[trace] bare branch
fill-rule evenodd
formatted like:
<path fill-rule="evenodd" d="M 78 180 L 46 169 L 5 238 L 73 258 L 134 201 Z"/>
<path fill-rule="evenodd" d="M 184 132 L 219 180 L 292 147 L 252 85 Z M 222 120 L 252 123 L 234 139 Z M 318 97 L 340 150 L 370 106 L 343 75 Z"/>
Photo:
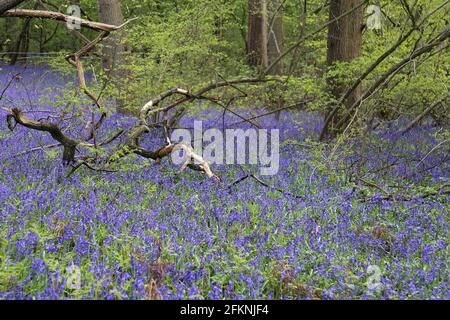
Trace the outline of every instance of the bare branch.
<path fill-rule="evenodd" d="M 370 65 L 366 71 L 352 84 L 342 96 L 339 100 L 336 105 L 333 109 L 327 116 L 320 135 L 320 140 L 323 140 L 328 131 L 328 127 L 331 121 L 336 114 L 338 110 L 342 107 L 344 102 L 362 82 L 365 79 L 383 62 L 394 52 L 417 30 L 424 24 L 428 21 L 429 18 L 448 4 L 450 3 L 450 0 L 446 0 L 434 9 L 421 20 L 418 24 L 414 24 L 413 27 L 408 30 L 405 35 L 401 35 L 394 45 L 393 45 L 385 52 L 374 62 Z"/>
<path fill-rule="evenodd" d="M 400 133 L 404 134 L 409 131 L 413 128 L 427 115 L 436 107 L 442 103 L 448 97 L 446 96 L 437 101 L 432 104 L 427 108 L 419 115 L 413 120 L 403 129 L 399 130 L 399 134 Z"/>
<path fill-rule="evenodd" d="M 99 31 L 111 32 L 119 29 L 124 26 L 116 26 L 103 23 L 94 22 L 80 18 L 63 14 L 64 13 L 57 12 L 40 10 L 18 9 L 13 9 L 5 12 L 1 13 L 1 16 L 6 17 L 33 18 L 37 18 L 55 20 L 66 22 L 71 22 L 73 21 L 79 23 L 81 25 L 94 30 Z"/>
<path fill-rule="evenodd" d="M 0 100 L 2 100 L 5 93 L 11 85 L 14 80 L 18 79 L 18 78 L 20 75 L 20 73 L 16 73 L 18 74 L 13 75 L 9 81 L 8 82 L 4 89 L 2 91 L 0 95 Z"/>
<path fill-rule="evenodd" d="M 15 128 L 11 126 L 13 120 L 17 123 L 28 128 L 40 131 L 49 132 L 53 139 L 61 143 L 64 147 L 63 160 L 67 162 L 73 162 L 74 160 L 76 146 L 81 142 L 72 139 L 65 135 L 57 125 L 53 123 L 49 122 L 41 122 L 33 120 L 25 116 L 22 111 L 17 108 L 13 108 L 10 114 L 7 115 L 8 126 L 11 131 Z"/>
<path fill-rule="evenodd" d="M 337 125 L 337 128 L 339 128 L 347 121 L 350 116 L 350 112 L 359 107 L 362 103 L 365 100 L 378 90 L 378 88 L 385 84 L 386 80 L 400 71 L 413 60 L 423 55 L 432 51 L 436 47 L 440 45 L 450 37 L 450 28 L 447 28 L 435 39 L 433 41 L 426 44 L 417 50 L 416 50 L 409 56 L 397 64 L 393 66 L 386 72 L 364 93 L 347 111 L 347 116 L 342 119 Z"/>

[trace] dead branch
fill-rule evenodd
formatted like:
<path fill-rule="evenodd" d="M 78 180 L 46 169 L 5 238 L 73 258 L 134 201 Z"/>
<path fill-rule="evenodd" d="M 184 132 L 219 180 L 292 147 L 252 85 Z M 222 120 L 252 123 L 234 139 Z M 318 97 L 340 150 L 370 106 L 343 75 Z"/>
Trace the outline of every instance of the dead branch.
<path fill-rule="evenodd" d="M 141 109 L 140 114 L 141 121 L 153 114 L 161 112 L 166 112 L 180 105 L 200 99 L 213 100 L 215 103 L 217 100 L 205 96 L 205 94 L 212 90 L 224 87 L 230 86 L 234 86 L 238 84 L 251 84 L 267 82 L 272 81 L 279 81 L 279 78 L 242 78 L 235 80 L 216 82 L 210 84 L 200 89 L 196 93 L 191 93 L 187 90 L 179 88 L 175 88 L 167 91 L 163 93 L 151 100 Z M 179 99 L 167 106 L 156 109 L 152 109 L 152 107 L 156 107 L 160 102 L 169 97 L 176 94 L 180 94 L 185 97 Z"/>
<path fill-rule="evenodd" d="M 361 181 L 364 185 L 377 189 L 385 194 L 385 195 L 390 196 L 391 196 L 391 193 L 390 193 L 382 187 L 378 185 L 377 184 L 370 181 L 368 181 L 361 177 L 357 176 L 357 180 Z"/>
<path fill-rule="evenodd" d="M 173 146 L 171 153 L 179 150 L 183 150 L 185 154 L 184 158 L 184 162 L 179 170 L 178 174 L 181 174 L 188 166 L 191 168 L 196 168 L 193 170 L 203 171 L 209 178 L 213 178 L 220 182 L 220 180 L 211 170 L 207 162 L 200 156 L 194 153 L 192 146 L 190 145 L 180 143 Z M 191 163 L 194 161 L 196 163 Z"/>
<path fill-rule="evenodd" d="M 240 178 L 236 180 L 230 184 L 228 185 L 227 189 L 231 189 L 231 188 L 249 178 L 251 177 L 249 175 L 245 175 Z"/>
<path fill-rule="evenodd" d="M 81 161 L 76 164 L 72 165 L 72 167 L 68 174 L 67 173 L 67 177 L 69 177 L 74 174 L 77 170 L 83 166 L 84 166 L 93 171 L 101 172 L 114 173 L 118 171 L 116 170 L 111 170 L 102 168 L 98 168 L 94 167 L 85 160 L 84 160 L 82 161 Z"/>
<path fill-rule="evenodd" d="M 293 197 L 297 199 L 304 200 L 305 198 L 305 197 L 288 192 L 282 189 L 269 184 L 263 181 L 259 178 L 253 174 L 250 174 L 250 178 L 254 179 L 257 182 L 261 185 L 268 188 L 272 189 L 285 195 Z"/>
<path fill-rule="evenodd" d="M 140 118 L 142 123 L 146 125 L 146 118 L 150 115 L 158 112 L 165 111 L 166 111 L 165 108 L 155 109 L 152 110 L 152 107 L 157 106 L 160 102 L 169 97 L 175 94 L 180 94 L 186 96 L 190 95 L 189 94 L 188 90 L 183 89 L 179 88 L 175 88 L 162 93 L 148 102 L 141 108 L 140 113 Z"/>
<path fill-rule="evenodd" d="M 248 118 L 247 120 L 254 120 L 260 118 L 265 117 L 272 114 L 286 110 L 296 108 L 300 108 L 298 107 L 304 106 L 313 101 L 313 99 L 309 99 L 309 100 L 298 102 L 292 105 L 287 106 L 276 109 L 266 113 Z M 246 122 L 243 120 L 241 121 L 235 122 L 230 125 L 231 126 L 232 126 Z"/>
<path fill-rule="evenodd" d="M 89 28 L 93 30 L 100 31 L 110 32 L 115 31 L 121 28 L 130 21 L 125 22 L 125 24 L 120 26 L 116 26 L 103 23 L 95 22 L 76 17 L 63 14 L 64 13 L 50 11 L 40 10 L 18 9 L 13 9 L 5 12 L 0 15 L 6 17 L 31 18 L 35 18 L 55 20 L 59 21 L 68 22 L 76 22 L 81 24 L 79 25 Z"/>
<path fill-rule="evenodd" d="M 212 178 L 220 182 L 220 180 L 212 171 L 208 163 L 200 156 L 196 154 L 190 145 L 181 143 L 175 144 L 169 144 L 156 151 L 147 150 L 139 146 L 138 139 L 144 132 L 148 132 L 149 128 L 146 126 L 142 125 L 134 128 L 128 136 L 124 147 L 118 155 L 116 152 L 115 156 L 124 156 L 130 153 L 133 153 L 146 158 L 153 160 L 158 163 L 164 158 L 179 150 L 184 150 L 184 161 L 178 173 L 179 174 L 183 173 L 187 167 L 188 168 L 205 173 L 210 178 Z"/>
<path fill-rule="evenodd" d="M 48 145 L 42 146 L 41 146 L 33 148 L 30 149 L 13 155 L 12 158 L 17 157 L 32 153 L 38 151 L 44 151 L 45 149 L 49 149 L 61 146 L 61 144 L 59 143 L 55 144 Z"/>
<path fill-rule="evenodd" d="M 436 196 L 445 196 L 450 194 L 450 184 L 445 184 L 440 186 L 438 190 L 421 194 L 414 196 L 407 196 L 396 194 L 392 194 L 382 197 L 370 198 L 360 199 L 360 201 L 365 202 L 372 201 L 370 202 L 381 201 L 413 201 L 419 199 L 424 199 Z"/>
<path fill-rule="evenodd" d="M 13 81 L 18 79 L 20 77 L 20 73 L 16 73 L 18 74 L 13 75 L 9 81 L 8 82 L 4 89 L 2 91 L 0 95 L 0 100 L 2 100 L 5 93 L 11 85 Z"/>
<path fill-rule="evenodd" d="M 164 130 L 167 130 L 168 121 L 167 116 L 168 111 L 185 103 L 198 99 L 203 99 L 212 101 L 235 115 L 252 124 L 258 127 L 258 125 L 234 112 L 215 99 L 204 95 L 215 89 L 229 86 L 233 87 L 239 84 L 252 84 L 273 81 L 279 81 L 279 78 L 242 78 L 244 79 L 226 80 L 219 82 L 212 83 L 200 89 L 196 93 L 191 93 L 187 90 L 178 88 L 171 89 L 159 95 L 147 103 L 141 108 L 140 115 L 140 120 L 136 126 L 132 128 L 126 139 L 125 145 L 126 149 L 121 151 L 121 155 L 125 155 L 130 152 L 137 154 L 143 157 L 151 159 L 159 163 L 163 158 L 178 150 L 183 150 L 186 156 L 185 161 L 180 170 L 179 174 L 187 168 L 198 171 L 204 172 L 209 178 L 213 178 L 220 181 L 218 177 L 212 172 L 207 162 L 201 157 L 194 153 L 191 146 L 183 144 L 172 144 L 168 140 L 168 145 L 156 151 L 147 150 L 139 146 L 139 137 L 145 133 L 149 132 L 150 126 L 146 123 L 146 118 L 153 114 L 161 112 L 165 113 L 165 125 L 162 126 Z M 161 101 L 175 94 L 180 94 L 184 96 L 167 106 L 159 108 L 151 108 L 157 106 Z M 177 108 L 178 117 L 182 115 L 185 107 Z M 155 128 L 158 124 L 152 124 Z M 167 139 L 167 132 L 165 132 Z"/>
<path fill-rule="evenodd" d="M 270 81 L 277 81 L 277 78 L 265 79 L 267 78 L 244 78 L 235 80 L 216 82 L 208 85 L 202 88 L 195 93 L 191 93 L 187 90 L 179 88 L 175 88 L 162 93 L 145 104 L 140 110 L 139 121 L 134 128 L 131 129 L 128 135 L 123 148 L 112 157 L 121 157 L 133 153 L 155 161 L 158 163 L 165 157 L 178 150 L 183 150 L 186 156 L 185 161 L 180 169 L 179 174 L 187 168 L 197 171 L 204 172 L 209 178 L 213 178 L 220 181 L 218 177 L 212 172 L 207 162 L 201 157 L 194 153 L 192 146 L 184 144 L 171 144 L 167 132 L 167 126 L 171 124 L 167 118 L 168 111 L 185 103 L 190 102 L 196 99 L 204 99 L 212 101 L 218 105 L 223 106 L 217 99 L 211 98 L 204 95 L 208 92 L 218 88 L 243 84 L 260 83 Z M 147 150 L 139 146 L 139 139 L 144 133 L 148 133 L 151 127 L 159 127 L 157 123 L 149 125 L 146 120 L 149 116 L 163 111 L 165 118 L 162 127 L 165 133 L 168 145 L 156 151 Z M 184 96 L 166 107 L 154 108 L 162 101 L 175 94 L 183 95 Z M 179 117 L 184 113 L 184 107 L 180 107 L 176 110 Z M 254 124 L 250 121 L 229 109 L 230 112 L 247 121 Z"/>
<path fill-rule="evenodd" d="M 263 181 L 263 180 L 252 173 L 251 170 L 245 170 L 240 164 L 239 167 L 245 174 L 240 178 L 239 178 L 232 183 L 225 187 L 229 190 L 231 189 L 238 184 L 248 179 L 252 179 L 256 181 L 259 184 L 263 186 L 276 191 L 284 195 L 292 197 L 304 201 L 305 197 L 285 191 L 284 189 L 274 186 Z"/>
<path fill-rule="evenodd" d="M 16 126 L 11 125 L 15 122 L 30 129 L 47 132 L 51 135 L 53 139 L 59 142 L 64 148 L 63 157 L 63 161 L 69 163 L 74 161 L 75 153 L 77 145 L 79 145 L 79 141 L 72 139 L 65 135 L 61 130 L 58 125 L 50 122 L 41 122 L 33 120 L 25 116 L 22 111 L 17 108 L 13 108 L 7 116 L 8 127 L 12 132 Z"/>
<path fill-rule="evenodd" d="M 435 102 L 428 107 L 418 116 L 414 119 L 404 128 L 400 130 L 399 131 L 398 133 L 404 134 L 406 133 L 416 126 L 425 116 L 429 114 L 432 110 L 443 102 L 444 102 L 447 97 L 448 96 L 446 96 L 441 99 Z"/>

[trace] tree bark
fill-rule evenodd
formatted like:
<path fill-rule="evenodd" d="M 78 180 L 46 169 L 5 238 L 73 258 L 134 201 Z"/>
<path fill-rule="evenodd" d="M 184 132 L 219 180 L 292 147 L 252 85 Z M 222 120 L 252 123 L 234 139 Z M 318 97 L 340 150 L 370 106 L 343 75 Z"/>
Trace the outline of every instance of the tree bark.
<path fill-rule="evenodd" d="M 113 35 L 104 41 L 102 53 L 102 66 L 105 71 L 109 71 L 114 67 L 116 63 L 120 62 L 121 55 L 124 51 L 124 47 L 121 43 L 122 32 L 118 32 L 114 35 Z M 124 20 L 119 0 L 98 0 L 99 18 L 100 22 L 118 26 L 123 24 Z"/>
<path fill-rule="evenodd" d="M 351 13 L 334 22 L 329 25 L 328 30 L 327 57 L 327 63 L 328 67 L 332 67 L 337 62 L 350 62 L 360 56 L 362 43 L 363 7 L 360 0 L 330 0 L 330 13 L 329 20 L 335 19 L 353 8 L 359 7 Z M 345 87 L 337 83 L 336 79 L 330 78 L 328 80 L 330 89 L 332 93 L 338 101 L 345 91 Z M 360 85 L 353 90 L 344 102 L 345 106 L 349 108 L 358 100 L 361 95 L 361 87 Z M 339 121 L 339 114 L 336 114 L 331 122 L 332 127 Z"/>
<path fill-rule="evenodd" d="M 29 36 L 30 30 L 30 24 L 33 18 L 29 17 L 25 19 L 22 29 L 18 38 L 13 48 L 13 52 L 10 57 L 10 65 L 16 65 L 20 58 L 21 63 L 25 64 L 27 60 L 29 45 L 30 40 Z M 35 5 L 36 10 L 37 5 Z"/>
<path fill-rule="evenodd" d="M 270 64 L 276 60 L 284 50 L 283 45 L 283 40 L 284 36 L 283 27 L 283 11 L 282 0 L 271 0 L 270 3 L 269 10 L 271 14 L 271 21 L 269 21 L 268 38 L 268 60 Z M 281 75 L 283 71 L 283 64 L 281 60 L 271 69 L 271 74 L 277 75 Z"/>
<path fill-rule="evenodd" d="M 122 70 L 125 47 L 122 41 L 124 34 L 123 30 L 120 30 L 104 41 L 102 52 L 102 68 L 106 74 L 108 74 L 112 81 L 116 86 L 120 95 L 122 86 L 120 84 L 120 79 L 122 79 L 124 75 L 124 71 Z M 124 18 L 119 0 L 98 0 L 99 17 L 100 22 L 118 26 L 124 24 Z M 120 98 L 116 100 L 116 111 L 123 114 L 125 111 L 124 101 Z"/>
<path fill-rule="evenodd" d="M 9 10 L 17 6 L 26 0 L 0 0 L 0 15 Z M 17 56 L 16 52 L 20 51 L 21 37 L 23 32 L 22 31 L 21 35 L 12 48 L 11 48 L 15 53 L 11 55 L 11 59 L 10 64 L 15 64 L 17 60 Z M 9 24 L 6 25 L 6 26 L 8 30 Z"/>
<path fill-rule="evenodd" d="M 267 45 L 268 57 L 268 63 L 269 65 L 275 62 L 283 52 L 283 40 L 284 36 L 283 29 L 283 0 L 270 0 L 268 6 L 268 10 L 270 18 L 268 22 L 268 41 Z M 280 95 L 276 94 L 275 96 L 271 97 L 270 106 L 276 110 L 280 110 L 284 104 L 283 98 L 281 94 Z M 278 60 L 268 74 L 275 75 L 281 75 L 283 72 L 283 60 Z M 278 122 L 282 111 L 277 111 L 275 114 L 275 118 Z"/>
<path fill-rule="evenodd" d="M 19 5 L 23 2 L 25 2 L 25 0 L 0 0 L 0 15 L 9 10 L 18 6 Z"/>
<path fill-rule="evenodd" d="M 70 163 L 74 162 L 75 153 L 77 145 L 81 142 L 70 138 L 64 134 L 57 124 L 49 122 L 42 122 L 36 121 L 25 116 L 21 110 L 17 108 L 13 108 L 10 113 L 7 117 L 7 121 L 9 129 L 13 131 L 15 127 L 14 121 L 28 128 L 40 131 L 49 132 L 53 139 L 54 139 L 63 145 L 64 149 L 63 156 L 63 161 L 66 163 Z"/>
<path fill-rule="evenodd" d="M 22 63 L 26 63 L 27 55 L 29 44 L 29 33 L 30 25 L 32 18 L 27 18 L 24 22 L 22 29 L 18 38 L 12 49 L 13 51 L 11 55 L 10 56 L 11 61 L 10 59 L 9 65 L 13 65 L 17 64 L 18 60 L 23 58 Z"/>
<path fill-rule="evenodd" d="M 248 40 L 248 44 L 247 53 L 249 65 L 261 69 L 265 69 L 268 65 L 267 40 L 267 9 L 266 0 L 248 0 Z"/>

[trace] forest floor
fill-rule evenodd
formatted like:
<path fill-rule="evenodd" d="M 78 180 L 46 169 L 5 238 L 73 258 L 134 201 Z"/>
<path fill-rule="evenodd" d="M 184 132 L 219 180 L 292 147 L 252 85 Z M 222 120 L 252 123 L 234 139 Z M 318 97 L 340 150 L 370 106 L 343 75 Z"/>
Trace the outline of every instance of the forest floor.
<path fill-rule="evenodd" d="M 334 147 L 315 143 L 323 119 L 316 114 L 301 112 L 283 113 L 279 122 L 271 116 L 258 119 L 260 126 L 280 129 L 280 170 L 273 177 L 259 177 L 267 186 L 250 177 L 232 186 L 233 182 L 245 176 L 248 169 L 258 175 L 258 167 L 229 165 L 211 167 L 222 180 L 222 186 L 196 171 L 187 171 L 175 178 L 177 168 L 166 159 L 162 165 L 130 157 L 118 172 L 95 172 L 83 167 L 68 178 L 61 163 L 59 147 L 20 154 L 30 149 L 54 143 L 48 134 L 29 130 L 18 125 L 12 133 L 7 126 L 5 109 L 0 109 L 0 299 L 60 299 L 83 298 L 116 299 L 351 299 L 450 299 L 449 246 L 449 194 L 439 187 L 449 182 L 449 148 L 432 148 L 440 143 L 434 134 L 440 129 L 429 124 L 415 128 L 406 134 L 397 134 L 397 128 L 386 126 L 371 134 L 361 156 L 352 148 L 336 149 L 334 158 L 328 158 Z M 48 117 L 46 111 L 55 109 L 65 84 L 57 74 L 41 67 L 1 67 L 0 88 L 4 88 L 13 73 L 20 72 L 22 76 L 5 92 L 2 107 L 20 107 L 24 110 L 40 110 L 28 115 L 33 118 Z M 129 128 L 133 119 L 112 115 L 99 133 L 99 140 L 116 131 L 118 123 Z M 222 126 L 222 111 L 202 110 L 204 126 Z M 161 143 L 162 137 L 156 135 L 142 142 L 147 145 Z M 182 125 L 189 126 L 202 115 L 183 118 Z M 229 124 L 241 119 L 226 114 L 225 123 Z M 80 128 L 75 126 L 67 132 L 75 134 Z M 360 179 L 355 179 L 356 166 Z"/>

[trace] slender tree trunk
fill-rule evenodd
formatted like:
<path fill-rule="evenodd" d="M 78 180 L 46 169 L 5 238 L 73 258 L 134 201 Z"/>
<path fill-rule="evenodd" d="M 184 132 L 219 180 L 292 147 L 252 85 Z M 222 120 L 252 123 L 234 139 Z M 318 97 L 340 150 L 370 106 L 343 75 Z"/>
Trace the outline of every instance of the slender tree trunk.
<path fill-rule="evenodd" d="M 268 57 L 268 64 L 270 65 L 274 61 L 282 54 L 283 50 L 283 42 L 284 38 L 283 25 L 283 9 L 282 0 L 269 0 L 268 9 L 270 20 L 269 18 L 268 25 L 268 41 L 267 45 Z M 272 99 L 272 103 L 271 104 L 274 109 L 280 109 L 284 105 L 284 101 L 281 95 L 276 94 Z M 281 59 L 277 64 L 272 67 L 269 74 L 276 75 L 281 75 L 283 72 L 283 63 Z M 281 112 L 279 111 L 275 113 L 275 119 L 278 121 L 280 118 Z"/>
<path fill-rule="evenodd" d="M 10 65 L 15 65 L 18 61 L 20 59 L 24 59 L 20 62 L 26 63 L 28 49 L 29 47 L 29 36 L 30 24 L 32 20 L 32 18 L 26 18 L 26 19 L 23 24 L 23 26 L 18 38 L 15 43 L 11 50 L 13 51 L 11 55 L 10 56 Z"/>
<path fill-rule="evenodd" d="M 107 39 L 103 42 L 102 59 L 102 68 L 106 74 L 107 74 L 111 77 L 112 81 L 116 86 L 120 94 L 121 90 L 120 79 L 123 78 L 124 71 L 122 70 L 125 47 L 122 41 L 124 35 L 122 30 L 120 30 L 115 32 Z M 120 25 L 124 23 L 124 18 L 119 0 L 98 0 L 99 16 L 100 22 L 115 25 Z M 116 99 L 117 111 L 121 113 L 125 112 L 124 107 L 124 101 L 121 99 Z"/>
<path fill-rule="evenodd" d="M 268 65 L 267 42 L 267 11 L 266 0 L 248 0 L 248 7 L 248 46 L 247 51 L 249 65 L 262 69 L 266 68 Z"/>
<path fill-rule="evenodd" d="M 1 46 L 1 50 L 6 52 L 2 54 L 1 58 L 6 64 L 5 57 L 7 57 L 6 61 L 7 60 L 10 61 L 10 56 L 12 56 L 8 53 L 14 51 L 14 46 L 15 42 L 11 40 L 15 38 L 19 31 L 19 23 L 18 19 L 14 18 L 4 18 L 6 23 L 4 25 L 4 30 L 2 30 L 4 38 L 2 40 Z"/>
<path fill-rule="evenodd" d="M 284 36 L 283 29 L 283 13 L 282 0 L 270 0 L 269 12 L 270 12 L 271 21 L 268 21 L 268 61 L 269 65 L 280 56 L 283 51 L 283 40 Z M 283 71 L 283 64 L 280 60 L 271 70 L 271 74 L 277 75 L 281 75 Z"/>
<path fill-rule="evenodd" d="M 327 64 L 330 68 L 337 62 L 349 62 L 360 56 L 362 43 L 363 7 L 363 5 L 351 13 L 329 25 L 328 30 L 327 60 Z M 329 19 L 331 20 L 360 5 L 363 0 L 330 0 L 330 14 Z M 346 88 L 338 83 L 336 83 L 336 79 L 328 78 L 330 90 L 337 100 L 342 96 Z M 344 103 L 347 108 L 351 107 L 361 96 L 361 86 L 358 86 L 352 93 Z M 333 126 L 341 119 L 338 113 L 330 124 Z"/>
<path fill-rule="evenodd" d="M 18 52 L 22 52 L 24 50 L 28 51 L 29 39 L 29 26 L 31 21 L 31 17 L 25 21 L 21 32 L 14 46 L 10 49 L 15 52 L 9 57 L 11 58 L 10 63 L 12 65 L 16 64 L 21 54 Z M 0 15 L 9 10 L 14 8 L 18 6 L 26 0 L 0 0 Z"/>

